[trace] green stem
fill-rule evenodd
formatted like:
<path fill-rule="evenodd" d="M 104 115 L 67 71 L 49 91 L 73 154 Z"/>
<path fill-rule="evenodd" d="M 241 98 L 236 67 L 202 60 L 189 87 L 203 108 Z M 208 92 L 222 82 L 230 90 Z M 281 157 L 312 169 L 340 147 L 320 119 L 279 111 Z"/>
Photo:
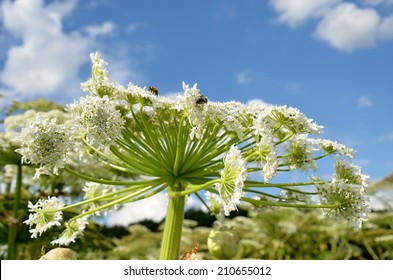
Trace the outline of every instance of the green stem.
<path fill-rule="evenodd" d="M 256 200 L 248 198 L 242 198 L 241 200 L 248 202 L 258 207 L 270 206 L 281 207 L 295 208 L 312 209 L 323 209 L 321 208 L 330 209 L 336 209 L 340 207 L 340 203 L 332 204 L 320 204 L 316 205 L 310 204 L 296 204 L 286 203 L 276 202 L 266 201 Z"/>
<path fill-rule="evenodd" d="M 173 167 L 173 174 L 176 176 L 178 176 L 180 163 L 182 159 L 184 153 L 184 149 L 186 145 L 185 141 L 181 141 L 184 139 L 183 136 L 183 129 L 184 125 L 183 124 L 185 117 L 183 116 L 180 122 L 180 125 L 177 137 L 177 141 L 176 144 L 177 144 L 175 160 Z"/>
<path fill-rule="evenodd" d="M 15 195 L 15 202 L 13 208 L 12 215 L 17 221 L 18 219 L 18 212 L 20 204 L 21 191 L 22 183 L 22 165 L 18 163 L 17 168 L 16 182 Z M 14 224 L 10 224 L 8 235 L 8 248 L 7 259 L 12 260 L 12 259 L 16 259 L 16 240 L 18 228 L 19 226 L 17 222 L 16 224 L 12 223 Z"/>
<path fill-rule="evenodd" d="M 111 185 L 124 186 L 128 186 L 141 185 L 141 182 L 139 181 L 116 181 L 112 180 L 98 179 L 94 177 L 89 176 L 82 174 L 67 167 L 64 167 L 63 170 L 73 175 L 78 178 L 82 179 L 83 180 L 94 182 L 102 184 Z M 151 182 L 153 182 L 157 180 L 156 178 L 155 180 L 151 180 Z M 148 182 L 150 181 L 146 181 L 144 182 Z"/>
<path fill-rule="evenodd" d="M 169 202 L 167 214 L 161 247 L 160 260 L 178 260 L 179 258 L 180 244 L 182 231 L 182 227 L 184 216 L 185 196 L 181 196 L 177 197 L 169 197 Z M 172 191 L 182 191 L 183 187 L 181 186 Z M 172 186 L 168 187 L 172 189 Z"/>
<path fill-rule="evenodd" d="M 315 181 L 311 182 L 301 182 L 283 183 L 267 183 L 255 181 L 247 181 L 249 180 L 245 181 L 245 185 L 248 187 L 275 187 L 279 188 L 283 187 L 300 186 L 310 186 L 314 185 L 320 182 Z"/>
<path fill-rule="evenodd" d="M 190 184 L 185 187 L 189 188 L 187 190 L 179 191 L 175 191 L 175 192 L 170 189 L 168 189 L 168 195 L 171 197 L 176 197 L 188 195 L 195 193 L 203 189 L 205 189 L 215 184 L 216 183 L 220 182 L 220 179 L 214 179 L 216 180 L 212 180 L 200 185 L 194 185 Z"/>

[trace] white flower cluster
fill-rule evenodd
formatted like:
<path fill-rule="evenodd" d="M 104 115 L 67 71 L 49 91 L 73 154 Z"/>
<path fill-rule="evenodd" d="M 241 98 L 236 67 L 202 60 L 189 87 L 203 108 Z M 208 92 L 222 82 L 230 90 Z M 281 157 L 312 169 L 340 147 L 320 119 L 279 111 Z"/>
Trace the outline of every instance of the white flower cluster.
<path fill-rule="evenodd" d="M 258 153 L 260 156 L 262 168 L 262 173 L 264 177 L 264 182 L 269 182 L 276 174 L 278 165 L 277 154 L 272 137 L 268 135 L 263 135 L 261 138 L 260 142 L 256 144 L 257 149 Z"/>
<path fill-rule="evenodd" d="M 83 216 L 83 217 L 76 219 L 74 219 L 70 221 L 65 224 L 66 228 L 62 233 L 58 239 L 52 241 L 51 243 L 54 245 L 56 244 L 61 245 L 68 246 L 70 243 L 75 242 L 75 238 L 82 235 L 88 223 L 88 220 L 89 216 Z"/>
<path fill-rule="evenodd" d="M 337 153 L 340 155 L 345 156 L 351 159 L 354 157 L 355 152 L 352 148 L 346 147 L 346 146 L 335 141 L 330 140 L 326 139 L 311 139 L 309 140 L 314 142 L 313 143 L 317 145 L 325 151 L 325 152 L 330 153 Z"/>
<path fill-rule="evenodd" d="M 191 88 L 183 82 L 182 84 L 184 92 L 184 95 L 180 96 L 178 106 L 178 110 L 182 110 L 187 114 L 189 122 L 192 128 L 190 135 L 191 140 L 195 137 L 199 139 L 202 138 L 205 127 L 206 111 L 206 107 L 203 105 L 207 103 L 207 98 L 205 101 L 203 96 L 198 89 L 196 84 Z"/>
<path fill-rule="evenodd" d="M 61 226 L 60 221 L 62 218 L 62 212 L 58 209 L 61 209 L 65 204 L 56 197 L 48 197 L 48 200 L 39 200 L 35 205 L 29 201 L 28 206 L 30 214 L 29 215 L 29 219 L 24 222 L 26 224 L 30 226 L 31 237 L 34 238 L 41 234 L 50 228 L 54 226 Z"/>
<path fill-rule="evenodd" d="M 108 96 L 100 97 L 89 95 L 90 96 L 83 97 L 77 102 L 69 106 L 69 110 L 74 118 L 76 130 L 86 135 L 87 142 L 100 148 L 107 150 L 114 141 L 116 139 L 121 136 L 121 132 L 124 126 L 125 121 L 120 112 L 116 107 L 116 103 L 112 102 Z"/>
<path fill-rule="evenodd" d="M 57 124 L 57 119 L 43 119 L 40 114 L 37 114 L 36 121 L 24 128 L 22 130 L 18 140 L 19 140 L 21 144 L 20 149 L 14 150 L 22 155 L 22 163 L 29 163 L 36 164 L 40 166 L 36 171 L 35 177 L 39 177 L 41 174 L 45 174 L 49 175 L 53 173 L 58 174 L 59 169 L 63 168 L 67 160 L 68 152 L 71 146 L 70 137 L 70 131 L 63 125 Z"/>
<path fill-rule="evenodd" d="M 240 202 L 240 198 L 244 196 L 243 187 L 244 187 L 244 183 L 247 178 L 247 169 L 245 160 L 242 158 L 240 150 L 236 146 L 232 146 L 224 159 L 224 169 L 220 171 L 221 177 L 220 182 L 215 184 L 216 187 L 220 195 L 220 201 L 224 210 L 225 215 L 229 215 L 230 211 L 236 210 L 237 206 Z"/>
<path fill-rule="evenodd" d="M 85 193 L 84 200 L 88 200 L 98 198 L 104 195 L 112 193 L 116 191 L 116 189 L 114 186 L 106 185 L 101 184 L 93 182 L 86 182 L 86 186 L 82 189 Z M 94 209 L 105 204 L 105 200 L 103 201 L 95 201 L 90 203 L 90 209 Z M 101 212 L 99 211 L 98 211 L 94 213 L 97 214 L 95 215 L 99 216 Z M 107 214 L 109 210 L 105 209 L 103 214 Z"/>
<path fill-rule="evenodd" d="M 320 134 L 322 127 L 314 123 L 312 119 L 308 119 L 305 115 L 298 110 L 298 109 L 285 106 L 268 106 L 264 107 L 263 111 L 258 113 L 258 114 L 254 120 L 253 125 L 256 134 L 264 135 L 265 134 L 273 135 L 276 134 L 275 131 L 281 130 L 282 133 L 286 134 L 290 133 L 297 134 L 305 133 L 316 134 Z"/>
<path fill-rule="evenodd" d="M 108 72 L 106 68 L 107 64 L 101 57 L 100 53 L 91 53 L 90 56 L 93 65 L 92 68 L 92 78 L 85 82 L 80 85 L 83 91 L 92 93 L 93 94 L 102 97 L 105 95 L 115 95 L 120 92 L 121 92 L 125 89 L 119 85 L 114 83 L 109 77 Z"/>
<path fill-rule="evenodd" d="M 368 176 L 363 174 L 358 166 L 356 166 L 346 161 L 336 158 L 335 167 L 335 173 L 331 182 L 318 183 L 318 178 L 316 181 L 317 188 L 320 193 L 321 203 L 335 205 L 338 207 L 324 210 L 324 215 L 335 217 L 339 219 L 342 218 L 346 219 L 350 224 L 356 227 L 361 227 L 363 221 L 367 221 L 367 213 L 370 211 L 369 206 L 369 198 L 365 192 L 365 190 L 368 185 Z"/>

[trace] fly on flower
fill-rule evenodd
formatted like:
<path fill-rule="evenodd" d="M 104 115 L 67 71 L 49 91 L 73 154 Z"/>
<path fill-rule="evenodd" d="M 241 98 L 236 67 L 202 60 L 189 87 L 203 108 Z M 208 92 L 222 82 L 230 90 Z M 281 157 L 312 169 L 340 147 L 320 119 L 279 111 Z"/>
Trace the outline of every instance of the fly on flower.
<path fill-rule="evenodd" d="M 204 95 L 200 95 L 196 101 L 196 104 L 200 105 L 202 104 L 206 104 L 208 102 L 208 98 Z"/>
<path fill-rule="evenodd" d="M 149 86 L 148 89 L 150 92 L 157 96 L 159 95 L 159 93 L 158 89 L 154 86 Z"/>

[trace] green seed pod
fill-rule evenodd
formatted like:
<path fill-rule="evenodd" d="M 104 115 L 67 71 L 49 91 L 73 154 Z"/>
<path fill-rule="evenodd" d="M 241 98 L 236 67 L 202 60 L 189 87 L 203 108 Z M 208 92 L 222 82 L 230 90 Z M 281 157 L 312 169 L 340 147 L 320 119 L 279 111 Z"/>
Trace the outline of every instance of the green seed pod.
<path fill-rule="evenodd" d="M 236 255 L 239 245 L 239 238 L 237 234 L 231 231 L 227 227 L 223 226 L 212 230 L 210 232 L 207 243 L 210 254 L 219 259 L 232 259 Z"/>
<path fill-rule="evenodd" d="M 66 248 L 56 248 L 51 250 L 40 258 L 39 260 L 77 260 L 76 255 L 76 254 L 73 250 Z"/>

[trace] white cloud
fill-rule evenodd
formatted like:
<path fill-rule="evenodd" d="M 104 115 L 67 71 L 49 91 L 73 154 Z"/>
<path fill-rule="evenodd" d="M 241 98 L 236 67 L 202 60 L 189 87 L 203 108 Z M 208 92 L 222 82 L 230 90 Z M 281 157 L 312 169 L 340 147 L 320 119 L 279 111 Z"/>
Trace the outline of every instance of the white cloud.
<path fill-rule="evenodd" d="M 363 2 L 369 5 L 378 6 L 376 5 L 385 4 L 393 4 L 393 0 L 363 0 Z"/>
<path fill-rule="evenodd" d="M 379 27 L 379 34 L 378 34 L 381 39 L 393 39 L 393 15 L 383 19 Z"/>
<path fill-rule="evenodd" d="M 373 102 L 370 98 L 363 96 L 362 96 L 358 98 L 358 107 L 362 108 L 369 107 L 373 106 Z"/>
<path fill-rule="evenodd" d="M 128 57 L 122 55 L 116 54 L 118 55 L 113 55 L 107 59 L 109 62 L 108 67 L 108 71 L 111 78 L 118 83 L 126 86 L 129 82 L 132 82 L 138 84 L 142 82 L 143 78 L 141 74 L 132 68 L 130 59 L 121 59 L 121 57 Z"/>
<path fill-rule="evenodd" d="M 127 204 L 124 205 L 120 210 L 112 212 L 108 217 L 107 222 L 108 226 L 120 225 L 125 226 L 129 225 L 131 223 L 136 223 L 143 220 L 148 219 L 158 222 L 162 221 L 166 217 L 168 201 L 168 196 L 164 193 L 159 193 L 151 197 L 140 201 Z M 193 197 L 186 198 L 186 209 L 195 208 L 201 208 L 201 204 Z"/>
<path fill-rule="evenodd" d="M 280 14 L 279 19 L 280 22 L 286 23 L 293 28 L 297 27 L 302 24 L 307 20 L 311 18 L 316 18 L 321 16 L 334 5 L 342 1 L 340 0 L 278 0 L 270 0 L 269 4 Z"/>
<path fill-rule="evenodd" d="M 373 0 L 363 1 L 367 4 L 372 6 L 366 8 L 362 8 L 357 4 L 350 2 L 338 0 L 318 0 L 314 1 L 310 0 L 272 0 L 268 3 L 277 11 L 279 21 L 287 24 L 292 28 L 297 27 L 307 20 L 311 18 L 317 19 L 317 25 L 314 34 L 315 38 L 322 40 L 338 50 L 349 52 L 359 49 L 373 47 L 381 40 L 393 39 L 393 15 L 384 17 L 380 11 L 383 7 L 383 4 L 393 4 L 393 0 L 377 1 Z"/>
<path fill-rule="evenodd" d="M 126 32 L 129 33 L 135 32 L 136 30 L 144 26 L 144 24 L 138 23 L 131 23 L 133 24 L 129 24 L 125 29 Z"/>
<path fill-rule="evenodd" d="M 347 51 L 352 51 L 359 48 L 371 47 L 375 45 L 377 31 L 378 29 L 380 18 L 379 14 L 373 9 L 361 9 L 351 3 L 344 3 L 339 5 L 334 9 L 327 13 L 319 23 L 315 32 L 315 36 L 320 39 L 327 42 L 332 46 L 340 50 Z"/>
<path fill-rule="evenodd" d="M 166 215 L 167 209 L 168 199 L 164 193 L 160 193 L 149 198 L 136 202 L 123 205 L 121 209 L 112 213 L 108 217 L 107 224 L 110 226 L 117 225 L 121 225 L 125 226 L 131 223 L 135 223 L 145 219 L 150 219 L 156 222 L 160 222 Z"/>
<path fill-rule="evenodd" d="M 378 142 L 380 142 L 393 141 L 393 130 L 392 132 L 382 135 L 378 138 Z"/>
<path fill-rule="evenodd" d="M 252 104 L 256 104 L 256 105 L 265 107 L 270 105 L 270 104 L 266 102 L 261 99 L 256 98 L 254 99 L 248 100 L 246 103 L 247 105 Z"/>
<path fill-rule="evenodd" d="M 79 0 L 69 0 L 67 1 L 58 1 L 54 2 L 47 6 L 47 11 L 56 15 L 60 15 L 62 17 L 66 16 L 71 13 L 74 9 L 78 1 Z"/>
<path fill-rule="evenodd" d="M 107 21 L 100 25 L 94 25 L 86 27 L 85 29 L 89 36 L 89 37 L 94 38 L 98 36 L 107 35 L 113 33 L 116 28 L 115 24 L 109 21 Z"/>
<path fill-rule="evenodd" d="M 237 74 L 237 83 L 241 85 L 245 85 L 250 83 L 252 79 L 251 80 L 251 76 L 250 71 L 246 70 L 242 71 Z"/>
<path fill-rule="evenodd" d="M 116 27 L 114 23 L 108 21 L 100 24 L 83 27 L 68 33 L 64 32 L 62 25 L 64 18 L 72 13 L 78 1 L 72 0 L 57 1 L 47 5 L 43 0 L 22 0 L 14 1 L 6 0 L 0 4 L 0 18 L 4 31 L 7 31 L 9 40 L 14 42 L 7 46 L 5 62 L 0 74 L 0 80 L 3 91 L 13 98 L 47 96 L 53 96 L 61 91 L 61 97 L 57 95 L 58 99 L 70 100 L 73 94 L 79 92 L 80 82 L 79 71 L 89 60 L 89 53 L 99 48 L 97 37 L 112 34 Z"/>

